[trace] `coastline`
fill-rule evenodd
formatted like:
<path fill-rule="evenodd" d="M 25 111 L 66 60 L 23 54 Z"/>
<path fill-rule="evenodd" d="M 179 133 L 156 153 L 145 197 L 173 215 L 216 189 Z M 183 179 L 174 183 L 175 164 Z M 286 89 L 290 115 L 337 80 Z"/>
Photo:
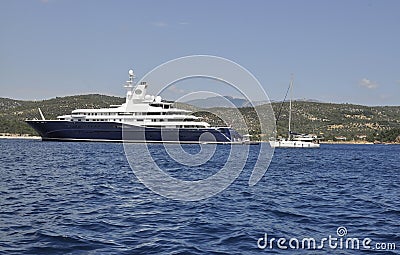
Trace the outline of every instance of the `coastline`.
<path fill-rule="evenodd" d="M 374 144 L 373 142 L 361 141 L 320 141 L 320 144 L 353 144 L 351 145 L 358 144 Z"/>
<path fill-rule="evenodd" d="M 400 143 L 392 142 L 382 142 L 378 143 L 362 141 L 345 141 L 347 142 L 340 141 L 342 142 L 334 141 L 321 141 L 320 144 L 340 144 L 357 145 L 391 145 L 400 145 Z"/>
<path fill-rule="evenodd" d="M 12 134 L 2 134 L 1 136 L 0 134 L 0 139 L 25 139 L 38 140 L 42 138 L 39 136 L 32 136 L 24 134 L 20 135 Z"/>
<path fill-rule="evenodd" d="M 385 143 L 376 143 L 364 141 L 320 141 L 320 144 L 339 144 L 358 145 L 371 145 L 375 144 L 392 145 L 400 145 L 400 143 L 393 142 Z M 17 135 L 19 134 L 0 134 L 0 139 L 20 139 L 35 140 L 39 140 L 42 138 L 39 136 L 31 136 L 27 134 Z M 254 143 L 260 143 L 267 142 L 269 141 L 251 141 Z"/>

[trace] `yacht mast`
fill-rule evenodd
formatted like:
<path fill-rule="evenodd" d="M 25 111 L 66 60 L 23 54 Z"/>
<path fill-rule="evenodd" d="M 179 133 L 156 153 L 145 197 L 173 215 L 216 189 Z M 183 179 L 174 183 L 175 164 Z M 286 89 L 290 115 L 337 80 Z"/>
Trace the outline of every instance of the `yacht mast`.
<path fill-rule="evenodd" d="M 288 140 L 291 140 L 291 123 L 292 107 L 292 91 L 294 77 L 293 79 L 293 73 L 292 75 L 289 87 L 290 91 L 289 108 L 289 113 L 288 130 Z"/>

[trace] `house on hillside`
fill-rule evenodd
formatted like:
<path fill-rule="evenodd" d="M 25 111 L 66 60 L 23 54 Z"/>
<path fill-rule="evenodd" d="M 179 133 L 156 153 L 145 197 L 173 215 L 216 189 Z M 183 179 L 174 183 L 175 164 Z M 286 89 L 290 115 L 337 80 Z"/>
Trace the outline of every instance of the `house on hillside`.
<path fill-rule="evenodd" d="M 340 141 L 347 141 L 347 138 L 344 136 L 337 136 L 336 135 L 335 140 Z"/>

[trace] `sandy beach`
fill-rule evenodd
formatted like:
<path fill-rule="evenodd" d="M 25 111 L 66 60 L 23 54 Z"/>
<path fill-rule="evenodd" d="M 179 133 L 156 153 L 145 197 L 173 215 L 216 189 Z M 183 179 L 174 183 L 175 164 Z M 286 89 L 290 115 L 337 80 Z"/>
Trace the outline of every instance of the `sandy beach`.
<path fill-rule="evenodd" d="M 41 139 L 41 137 L 39 136 L 24 136 L 8 135 L 0 135 L 0 139 L 35 139 L 33 140 Z"/>

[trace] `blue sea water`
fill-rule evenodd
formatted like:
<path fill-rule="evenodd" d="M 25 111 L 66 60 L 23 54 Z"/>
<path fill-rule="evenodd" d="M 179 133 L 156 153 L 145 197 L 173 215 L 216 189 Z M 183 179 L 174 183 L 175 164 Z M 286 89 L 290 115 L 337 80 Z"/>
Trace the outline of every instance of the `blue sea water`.
<path fill-rule="evenodd" d="M 0 140 L 0 254 L 363 254 L 367 253 L 399 254 L 400 250 L 400 145 L 322 145 L 320 149 L 276 149 L 271 165 L 261 181 L 252 187 L 248 186 L 251 162 L 244 169 L 237 180 L 225 190 L 210 198 L 195 202 L 185 202 L 168 199 L 154 193 L 148 189 L 136 178 L 125 157 L 122 144 L 98 143 L 72 143 L 44 142 L 32 140 Z M 331 248 L 327 244 L 321 249 L 279 248 L 276 241 L 263 249 L 258 246 L 259 238 L 264 244 L 266 233 L 268 245 L 275 238 L 297 239 L 312 238 L 318 241 L 331 236 L 339 239 L 337 232 L 338 227 L 345 227 L 348 233 L 341 238 L 371 238 L 371 250 L 359 249 Z M 173 176 L 184 179 L 193 176 L 203 178 L 215 173 L 220 164 L 219 160 L 211 162 L 204 172 L 190 173 L 197 168 L 182 168 L 169 161 L 164 162 Z M 374 245 L 394 243 L 396 249 L 380 251 Z M 218 153 L 229 153 L 229 146 L 217 146 Z M 198 152 L 196 145 L 186 145 L 185 150 L 194 153 Z M 258 148 L 254 145 L 249 153 L 257 152 Z M 153 153 L 161 158 L 155 159 L 162 161 L 163 154 Z M 158 145 L 152 145 L 155 152 L 159 150 Z"/>

